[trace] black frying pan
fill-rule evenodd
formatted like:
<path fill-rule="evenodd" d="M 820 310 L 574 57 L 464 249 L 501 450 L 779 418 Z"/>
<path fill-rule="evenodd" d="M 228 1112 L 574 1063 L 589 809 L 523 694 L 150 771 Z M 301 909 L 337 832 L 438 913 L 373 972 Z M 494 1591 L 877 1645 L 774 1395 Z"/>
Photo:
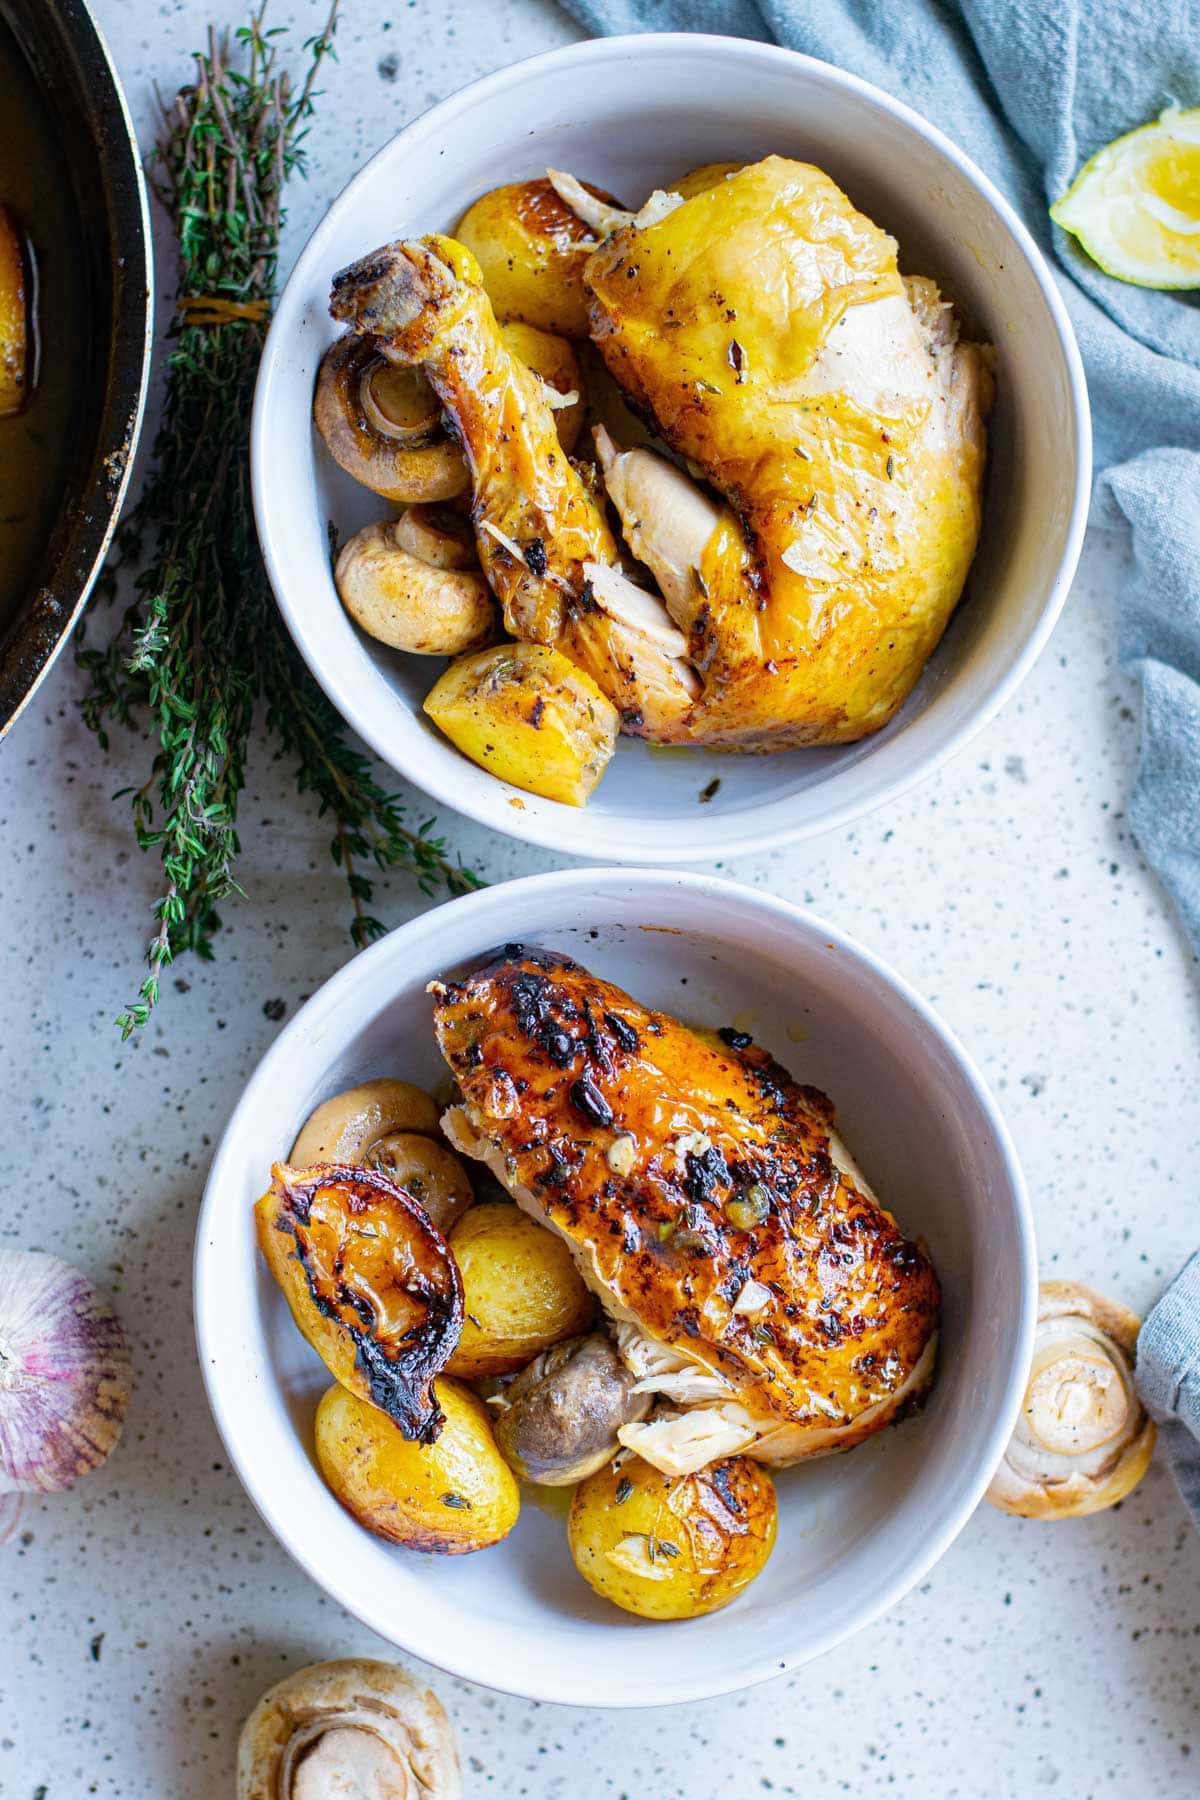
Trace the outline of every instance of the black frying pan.
<path fill-rule="evenodd" d="M 0 622 L 0 737 L 12 725 L 70 633 L 104 559 L 127 481 L 142 415 L 152 317 L 149 226 L 140 158 L 117 78 L 84 0 L 0 0 L 0 39 L 7 56 L 0 70 L 0 87 L 31 81 L 51 130 L 59 191 L 74 223 L 69 242 L 52 247 L 43 276 L 43 297 L 54 319 L 52 280 L 71 283 L 73 369 L 70 412 L 63 435 L 53 495 L 16 581 L 16 594 Z M 35 390 L 22 425 L 36 430 L 38 397 Z M 0 132 L 5 131 L 10 97 L 0 93 Z M 42 345 L 42 359 L 56 354 L 49 335 Z M 29 222 L 36 247 L 37 220 Z"/>

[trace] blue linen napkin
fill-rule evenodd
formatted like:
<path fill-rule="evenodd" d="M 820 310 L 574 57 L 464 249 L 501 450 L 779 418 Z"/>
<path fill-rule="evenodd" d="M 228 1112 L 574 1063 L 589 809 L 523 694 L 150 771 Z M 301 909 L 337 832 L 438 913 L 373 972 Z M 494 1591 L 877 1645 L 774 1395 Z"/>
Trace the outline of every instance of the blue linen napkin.
<path fill-rule="evenodd" d="M 1047 215 L 1088 157 L 1111 139 L 1152 119 L 1169 103 L 1200 105 L 1200 0 L 1157 0 L 1153 7 L 1120 0 L 755 0 L 562 0 L 582 23 L 601 33 L 686 29 L 773 41 L 843 67 L 911 104 L 971 154 L 1012 202 L 1053 264 L 1086 365 L 1095 428 L 1097 517 L 1129 525 L 1134 565 L 1119 602 L 1120 658 L 1141 683 L 1141 761 L 1128 814 L 1140 846 L 1170 892 L 1196 948 L 1200 952 L 1200 295 L 1150 292 L 1108 278 Z M 1200 1252 L 1153 1309 L 1139 1338 L 1137 1379 L 1186 1503 L 1200 1526 Z"/>
<path fill-rule="evenodd" d="M 1200 1525 L 1200 1252 L 1195 1253 L 1147 1317 L 1138 1338 L 1136 1383 L 1146 1408 L 1154 1420 L 1180 1492 L 1195 1521 Z"/>

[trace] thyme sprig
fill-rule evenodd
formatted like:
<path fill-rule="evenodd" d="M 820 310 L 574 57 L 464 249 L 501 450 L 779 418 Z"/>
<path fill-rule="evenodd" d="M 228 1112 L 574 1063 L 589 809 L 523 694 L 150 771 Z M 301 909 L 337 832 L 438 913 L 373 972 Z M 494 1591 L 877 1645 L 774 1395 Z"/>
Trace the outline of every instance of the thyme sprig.
<path fill-rule="evenodd" d="M 196 77 L 165 110 L 150 175 L 177 233 L 179 269 L 164 405 L 148 481 L 123 523 L 101 590 L 113 599 L 121 575 L 134 574 L 133 597 L 102 647 L 80 641 L 76 654 L 89 679 L 82 716 L 107 750 L 107 722 L 146 727 L 155 749 L 147 779 L 130 794 L 137 843 L 160 856 L 163 879 L 142 987 L 117 1021 L 124 1038 L 145 1025 L 159 998 L 163 971 L 184 951 L 211 958 L 223 901 L 240 892 L 238 814 L 256 707 L 263 705 L 266 726 L 295 766 L 297 784 L 333 822 L 332 857 L 344 874 L 353 908 L 350 936 L 360 948 L 385 930 L 372 911 L 375 870 L 405 867 L 428 894 L 440 885 L 455 894 L 482 885 L 451 853 L 429 819 L 412 828 L 399 798 L 388 793 L 307 670 L 274 607 L 253 526 L 248 459 L 250 416 L 256 371 L 275 294 L 283 191 L 289 176 L 301 170 L 319 66 L 332 52 L 338 0 L 334 0 L 323 32 L 306 42 L 307 65 L 298 90 L 279 63 L 279 31 L 266 29 L 261 6 L 233 42 L 211 30 L 206 52 L 196 54 Z"/>

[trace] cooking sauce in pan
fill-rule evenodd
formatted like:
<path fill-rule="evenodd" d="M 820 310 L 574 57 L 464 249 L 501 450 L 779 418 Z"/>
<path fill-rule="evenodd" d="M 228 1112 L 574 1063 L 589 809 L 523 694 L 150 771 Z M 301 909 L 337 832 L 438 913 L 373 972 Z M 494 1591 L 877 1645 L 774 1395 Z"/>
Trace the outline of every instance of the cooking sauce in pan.
<path fill-rule="evenodd" d="M 0 418 L 0 643 L 34 581 L 64 500 L 66 478 L 82 422 L 87 350 L 87 311 L 81 237 L 68 177 L 58 152 L 52 120 L 8 26 L 0 18 L 0 201 L 14 214 L 28 251 L 27 295 L 36 294 L 35 336 L 30 340 L 31 352 L 37 344 L 37 380 L 21 414 Z"/>

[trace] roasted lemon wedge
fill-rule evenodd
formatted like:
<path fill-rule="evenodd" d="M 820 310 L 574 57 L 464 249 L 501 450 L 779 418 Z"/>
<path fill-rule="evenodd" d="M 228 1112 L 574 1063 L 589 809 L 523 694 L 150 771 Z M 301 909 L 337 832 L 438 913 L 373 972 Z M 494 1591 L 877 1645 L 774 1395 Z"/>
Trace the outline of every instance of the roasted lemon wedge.
<path fill-rule="evenodd" d="M 1159 119 L 1110 142 L 1086 164 L 1067 193 L 1051 209 L 1051 218 L 1074 236 L 1105 272 L 1125 282 L 1156 289 L 1200 288 L 1200 107 L 1184 110 L 1168 106 Z"/>

